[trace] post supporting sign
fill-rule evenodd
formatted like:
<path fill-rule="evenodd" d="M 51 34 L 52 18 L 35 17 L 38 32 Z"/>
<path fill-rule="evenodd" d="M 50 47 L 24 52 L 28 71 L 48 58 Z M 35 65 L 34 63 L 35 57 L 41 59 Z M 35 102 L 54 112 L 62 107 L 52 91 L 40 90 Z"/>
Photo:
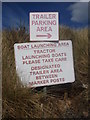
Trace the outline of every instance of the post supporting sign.
<path fill-rule="evenodd" d="M 73 57 L 72 44 L 71 40 L 66 40 L 64 41 L 59 41 L 58 43 L 54 42 L 41 42 L 25 43 L 15 44 L 14 47 L 15 53 L 16 69 L 17 73 L 21 80 L 23 84 L 29 87 L 36 87 L 45 86 L 54 85 L 58 84 L 71 83 L 75 81 L 74 70 L 73 61 Z"/>
<path fill-rule="evenodd" d="M 33 12 L 31 13 L 30 14 L 30 41 L 58 41 L 59 39 L 59 21 L 58 12 Z"/>

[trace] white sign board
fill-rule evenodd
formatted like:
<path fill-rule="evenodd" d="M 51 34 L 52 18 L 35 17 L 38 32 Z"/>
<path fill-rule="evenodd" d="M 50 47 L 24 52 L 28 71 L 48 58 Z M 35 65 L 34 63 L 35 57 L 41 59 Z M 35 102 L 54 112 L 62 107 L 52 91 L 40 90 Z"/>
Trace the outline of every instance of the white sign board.
<path fill-rule="evenodd" d="M 32 12 L 34 13 L 30 13 L 30 41 L 58 41 L 59 39 L 59 21 L 58 12 Z"/>
<path fill-rule="evenodd" d="M 31 87 L 36 87 L 52 85 L 58 84 L 71 83 L 75 81 L 74 73 L 73 58 L 72 47 L 72 43 L 69 39 L 68 41 L 60 41 L 57 43 L 49 42 L 45 42 L 39 43 L 41 42 L 26 43 L 16 44 L 14 45 L 15 53 L 16 69 L 17 73 L 21 80 L 23 84 L 28 86 Z"/>

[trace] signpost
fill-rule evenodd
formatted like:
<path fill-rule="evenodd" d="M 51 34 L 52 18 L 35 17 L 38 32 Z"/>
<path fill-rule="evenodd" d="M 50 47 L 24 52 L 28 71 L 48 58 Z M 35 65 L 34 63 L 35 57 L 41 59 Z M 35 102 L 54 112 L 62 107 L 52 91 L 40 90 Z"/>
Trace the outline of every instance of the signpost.
<path fill-rule="evenodd" d="M 31 13 L 30 14 L 30 41 L 58 41 L 59 39 L 59 19 L 58 12 L 33 12 Z"/>
<path fill-rule="evenodd" d="M 59 17 L 58 12 L 32 12 L 29 17 L 30 19 L 30 41 L 37 41 L 37 42 L 27 43 L 18 43 L 14 45 L 15 56 L 16 68 L 17 73 L 23 84 L 24 85 L 28 87 L 39 87 L 44 86 L 43 91 L 46 97 L 46 86 L 62 84 L 69 83 L 71 83 L 75 81 L 73 58 L 72 44 L 71 40 L 59 41 L 58 43 L 56 42 L 49 42 L 51 41 L 58 41 L 59 39 Z M 42 102 L 41 107 L 43 113 L 42 117 L 46 118 L 46 117 L 43 110 L 43 104 Z M 48 42 L 44 42 L 44 41 L 48 41 Z M 43 41 L 41 42 L 38 41 Z"/>
<path fill-rule="evenodd" d="M 59 41 L 58 43 L 52 42 L 42 42 L 24 43 L 16 44 L 14 45 L 15 53 L 16 69 L 17 73 L 21 80 L 23 84 L 29 87 L 37 87 L 53 85 L 68 83 L 71 83 L 75 81 L 74 71 L 73 60 L 72 43 L 70 40 L 66 40 L 64 41 Z"/>

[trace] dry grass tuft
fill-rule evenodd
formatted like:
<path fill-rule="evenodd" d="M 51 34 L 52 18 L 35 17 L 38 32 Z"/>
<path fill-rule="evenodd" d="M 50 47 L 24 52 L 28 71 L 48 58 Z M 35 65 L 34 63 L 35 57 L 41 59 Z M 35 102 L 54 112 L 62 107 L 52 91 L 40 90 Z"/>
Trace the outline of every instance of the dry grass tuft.
<path fill-rule="evenodd" d="M 60 86 L 55 86 L 48 88 L 47 93 L 45 96 L 42 89 L 38 91 L 37 89 L 24 88 L 21 84 L 18 77 L 17 77 L 15 68 L 14 49 L 14 44 L 17 43 L 25 42 L 29 42 L 29 35 L 26 31 L 24 27 L 23 27 L 18 30 L 13 29 L 9 30 L 5 30 L 3 31 L 2 50 L 2 57 L 3 65 L 2 71 L 2 75 L 3 103 L 3 118 L 63 118 L 84 117 L 88 117 L 88 32 L 87 28 L 85 29 L 80 30 L 70 29 L 69 27 L 63 26 L 60 29 L 60 39 L 70 39 L 73 41 L 74 53 L 75 72 L 76 76 L 76 81 L 70 86 L 64 85 L 64 87 L 63 88 L 61 84 Z M 65 95 L 66 93 L 66 97 L 65 99 Z"/>

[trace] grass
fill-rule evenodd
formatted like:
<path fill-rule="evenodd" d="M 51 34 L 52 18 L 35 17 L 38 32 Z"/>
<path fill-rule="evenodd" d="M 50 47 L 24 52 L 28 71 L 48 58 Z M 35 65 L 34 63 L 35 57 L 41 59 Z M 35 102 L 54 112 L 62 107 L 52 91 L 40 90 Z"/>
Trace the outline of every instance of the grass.
<path fill-rule="evenodd" d="M 2 42 L 1 44 L 2 40 L 2 35 L 0 30 L 0 118 L 1 120 L 2 108 Z"/>
<path fill-rule="evenodd" d="M 21 84 L 18 77 L 17 76 L 15 67 L 14 50 L 14 44 L 16 43 L 29 42 L 29 35 L 26 31 L 25 27 L 19 27 L 21 28 L 17 30 L 13 28 L 9 30 L 3 30 L 2 49 L 2 77 L 2 86 L 3 94 L 2 92 L 3 106 L 3 112 L 2 117 L 5 118 L 56 118 L 73 118 L 88 117 L 88 30 L 87 28 L 74 30 L 66 26 L 61 26 L 60 31 L 60 39 L 64 40 L 64 39 L 68 40 L 71 39 L 73 43 L 74 61 L 75 70 L 76 80 L 73 84 L 69 85 L 64 85 L 52 86 L 49 88 L 47 88 L 47 93 L 46 95 L 44 94 L 42 89 L 40 90 L 35 89 L 25 88 Z"/>

